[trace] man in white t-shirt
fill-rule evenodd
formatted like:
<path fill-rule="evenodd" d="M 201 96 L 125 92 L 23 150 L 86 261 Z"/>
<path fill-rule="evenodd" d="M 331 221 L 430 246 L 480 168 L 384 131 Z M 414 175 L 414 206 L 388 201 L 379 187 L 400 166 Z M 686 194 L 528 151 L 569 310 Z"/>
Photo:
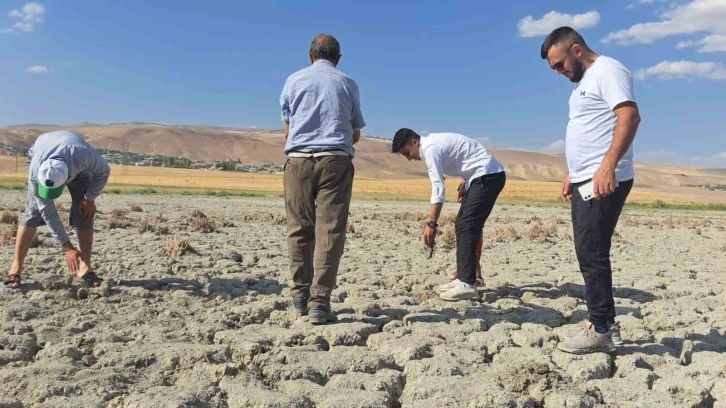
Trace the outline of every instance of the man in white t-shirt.
<path fill-rule="evenodd" d="M 469 300 L 477 300 L 481 297 L 475 287 L 477 262 L 477 247 L 486 220 L 489 216 L 500 193 L 504 187 L 506 180 L 504 168 L 500 162 L 490 154 L 482 144 L 475 140 L 457 133 L 432 133 L 423 138 L 410 129 L 403 128 L 396 132 L 392 142 L 392 153 L 398 153 L 410 160 L 423 160 L 427 167 L 432 189 L 430 212 L 424 231 L 424 243 L 432 249 L 435 243 L 437 224 L 445 198 L 444 175 L 463 178 L 464 190 L 460 209 L 455 222 L 457 253 L 457 279 L 438 287 L 442 299 L 450 301 Z"/>
<path fill-rule="evenodd" d="M 620 62 L 592 51 L 578 33 L 570 27 L 560 27 L 550 33 L 541 47 L 541 56 L 558 75 L 564 75 L 575 84 L 569 100 L 569 120 L 566 136 L 566 156 L 569 172 L 562 184 L 561 194 L 564 200 L 570 200 L 576 253 L 585 284 L 585 294 L 589 318 L 579 329 L 572 333 L 558 346 L 560 350 L 577 354 L 611 350 L 621 342 L 619 326 L 615 321 L 615 309 L 612 291 L 612 271 L 610 263 L 611 239 L 626 199 L 632 187 L 634 176 L 632 144 L 640 121 L 639 111 L 635 102 L 632 75 Z M 585 201 L 577 188 L 593 181 L 593 199 Z"/>

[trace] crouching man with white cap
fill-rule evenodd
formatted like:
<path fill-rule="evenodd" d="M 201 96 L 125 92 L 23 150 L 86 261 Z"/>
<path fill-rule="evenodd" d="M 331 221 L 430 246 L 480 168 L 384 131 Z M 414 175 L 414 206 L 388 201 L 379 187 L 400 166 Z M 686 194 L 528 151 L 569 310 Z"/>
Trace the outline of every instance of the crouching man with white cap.
<path fill-rule="evenodd" d="M 57 239 L 65 251 L 67 264 L 70 272 L 84 281 L 87 285 L 97 287 L 103 281 L 91 270 L 91 256 L 93 240 L 93 228 L 96 211 L 95 200 L 106 185 L 111 170 L 105 159 L 78 134 L 70 131 L 56 131 L 40 135 L 27 154 L 31 157 L 28 184 L 29 189 L 26 208 L 20 219 L 12 265 L 3 283 L 10 288 L 19 288 L 24 261 L 37 227 L 47 225 L 53 237 Z M 70 212 L 70 225 L 77 229 L 80 250 L 73 246 L 56 209 L 54 202 L 62 193 L 66 184 L 72 199 L 72 206 Z"/>

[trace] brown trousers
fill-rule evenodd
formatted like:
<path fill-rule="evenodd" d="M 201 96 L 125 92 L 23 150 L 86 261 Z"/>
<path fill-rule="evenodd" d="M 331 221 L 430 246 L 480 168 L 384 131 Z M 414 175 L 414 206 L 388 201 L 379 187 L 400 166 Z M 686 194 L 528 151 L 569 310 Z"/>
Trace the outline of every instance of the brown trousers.
<path fill-rule="evenodd" d="M 320 307 L 329 308 L 331 292 L 335 286 L 340 260 L 343 253 L 346 235 L 346 230 L 354 173 L 354 169 L 351 158 L 346 156 L 325 156 L 317 158 L 288 158 L 285 164 L 284 177 L 284 190 L 287 221 L 287 241 L 293 282 L 292 297 L 304 296 L 309 299 L 308 304 L 310 308 Z"/>

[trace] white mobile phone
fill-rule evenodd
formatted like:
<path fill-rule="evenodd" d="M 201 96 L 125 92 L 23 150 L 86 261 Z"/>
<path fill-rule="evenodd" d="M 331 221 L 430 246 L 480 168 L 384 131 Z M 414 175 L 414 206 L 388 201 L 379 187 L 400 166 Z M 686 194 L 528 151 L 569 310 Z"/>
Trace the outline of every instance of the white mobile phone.
<path fill-rule="evenodd" d="M 594 198 L 593 185 L 594 187 L 593 181 L 591 181 L 579 187 L 578 190 L 580 194 L 584 201 L 588 201 Z M 616 189 L 619 185 L 618 181 L 616 179 L 615 183 L 615 187 Z"/>

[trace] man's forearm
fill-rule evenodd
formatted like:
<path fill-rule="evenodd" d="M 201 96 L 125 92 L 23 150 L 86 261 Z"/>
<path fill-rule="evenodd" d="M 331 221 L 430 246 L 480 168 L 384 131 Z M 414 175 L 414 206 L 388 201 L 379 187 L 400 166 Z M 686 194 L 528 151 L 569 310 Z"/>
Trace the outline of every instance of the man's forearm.
<path fill-rule="evenodd" d="M 443 203 L 432 203 L 430 206 L 430 212 L 427 221 L 431 221 L 438 222 L 439 217 L 442 209 Z"/>
<path fill-rule="evenodd" d="M 635 114 L 624 115 L 619 118 L 615 128 L 611 145 L 603 161 L 603 165 L 614 169 L 623 157 L 633 143 L 640 122 L 640 118 L 636 110 Z"/>
<path fill-rule="evenodd" d="M 355 145 L 360 139 L 361 134 L 360 129 L 355 129 L 353 132 L 352 138 L 353 140 L 353 145 Z"/>
<path fill-rule="evenodd" d="M 289 134 L 289 122 L 286 121 L 284 125 L 284 132 L 285 140 L 287 141 Z"/>

